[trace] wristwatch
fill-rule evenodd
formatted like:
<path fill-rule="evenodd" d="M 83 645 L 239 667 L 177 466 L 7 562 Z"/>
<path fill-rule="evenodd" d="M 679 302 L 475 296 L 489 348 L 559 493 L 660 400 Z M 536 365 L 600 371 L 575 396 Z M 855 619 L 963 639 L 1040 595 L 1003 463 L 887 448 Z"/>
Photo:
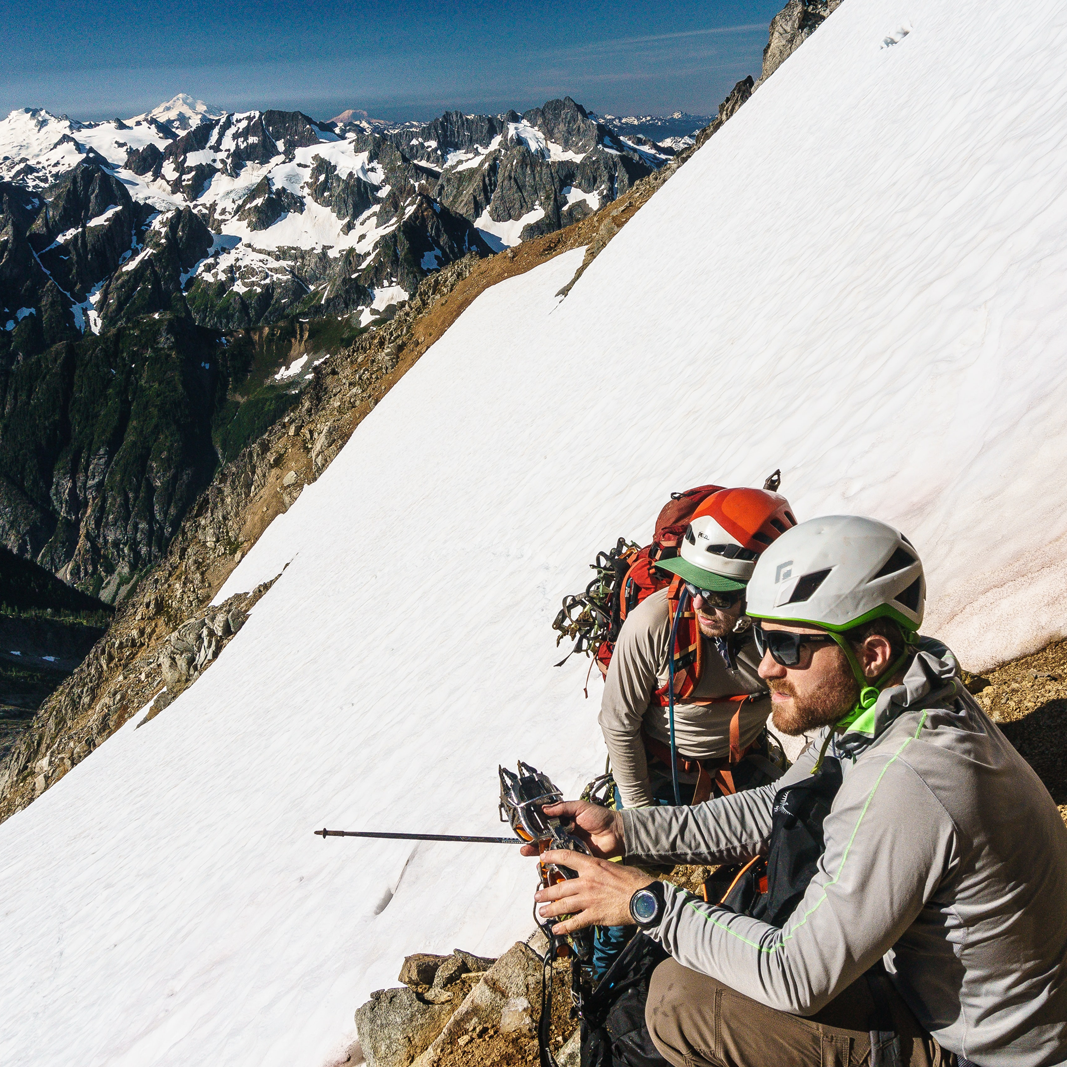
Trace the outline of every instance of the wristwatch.
<path fill-rule="evenodd" d="M 665 899 L 664 884 L 657 880 L 648 885 L 637 890 L 632 896 L 629 903 L 629 910 L 632 918 L 637 925 L 642 928 L 648 928 L 658 923 L 662 918 L 665 908 Z"/>

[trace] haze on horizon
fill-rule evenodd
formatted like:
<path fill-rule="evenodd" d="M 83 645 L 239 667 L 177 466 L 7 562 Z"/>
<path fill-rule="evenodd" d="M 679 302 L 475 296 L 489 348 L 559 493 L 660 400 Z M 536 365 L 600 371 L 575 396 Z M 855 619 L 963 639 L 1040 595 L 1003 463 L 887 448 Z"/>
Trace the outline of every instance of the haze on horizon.
<path fill-rule="evenodd" d="M 712 113 L 737 80 L 759 70 L 769 24 L 783 0 L 683 0 L 676 4 L 595 0 L 579 8 L 553 0 L 534 5 L 508 0 L 454 4 L 418 0 L 402 7 L 373 0 L 358 6 L 334 0 L 242 0 L 226 6 L 195 0 L 178 5 L 157 0 L 82 0 L 77 4 L 43 0 L 31 6 L 0 0 L 0 20 L 7 44 L 0 79 L 0 115 L 21 107 L 41 107 L 79 119 L 125 117 L 144 112 L 182 92 L 228 110 L 299 109 L 322 120 L 351 107 L 388 120 L 426 119 L 447 109 L 496 113 L 511 107 L 521 110 L 567 94 L 600 114 Z"/>

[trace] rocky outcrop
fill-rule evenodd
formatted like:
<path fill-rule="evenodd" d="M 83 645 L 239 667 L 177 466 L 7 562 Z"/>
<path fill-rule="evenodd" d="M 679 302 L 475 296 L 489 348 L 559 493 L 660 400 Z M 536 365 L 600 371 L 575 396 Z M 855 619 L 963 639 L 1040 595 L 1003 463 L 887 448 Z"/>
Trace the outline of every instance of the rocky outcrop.
<path fill-rule="evenodd" d="M 212 442 L 212 422 L 227 381 L 216 357 L 218 342 L 184 318 L 143 318 L 129 328 L 58 345 L 11 365 L 0 356 L 0 531 L 0 543 L 108 602 L 140 571 L 160 559 L 190 505 L 209 482 L 217 463 Z"/>
<path fill-rule="evenodd" d="M 736 84 L 724 101 L 720 104 L 716 118 L 711 123 L 698 133 L 694 148 L 699 148 L 712 136 L 717 132 L 728 119 L 732 117 L 751 96 L 756 84 L 750 75 Z"/>
<path fill-rule="evenodd" d="M 159 673 L 165 686 L 164 691 L 157 696 L 139 726 L 151 720 L 177 698 L 217 657 L 222 649 L 243 625 L 254 602 L 269 586 L 258 588 L 254 598 L 241 596 L 215 610 L 188 620 L 166 637 L 157 659 Z"/>
<path fill-rule="evenodd" d="M 787 4 L 771 22 L 769 40 L 763 52 L 762 72 L 758 85 L 764 81 L 805 41 L 840 4 L 843 0 L 788 0 Z"/>
<path fill-rule="evenodd" d="M 355 1015 L 360 1048 L 369 1067 L 468 1067 L 474 1065 L 538 1063 L 537 1036 L 544 968 L 542 938 L 535 938 L 536 948 L 520 941 L 497 960 L 479 958 L 458 950 L 448 957 L 421 955 L 407 957 L 398 978 L 406 987 L 375 991 Z M 553 981 L 551 1047 L 562 1067 L 579 1067 L 577 1024 L 570 1011 L 570 961 L 558 960 L 551 967 Z"/>
<path fill-rule="evenodd" d="M 450 956 L 419 954 L 405 958 L 398 979 L 404 987 L 374 991 L 370 1000 L 356 1011 L 355 1020 L 363 1053 L 371 1067 L 406 1067 L 433 1043 L 472 988 L 494 964 L 495 960 L 457 950 Z"/>

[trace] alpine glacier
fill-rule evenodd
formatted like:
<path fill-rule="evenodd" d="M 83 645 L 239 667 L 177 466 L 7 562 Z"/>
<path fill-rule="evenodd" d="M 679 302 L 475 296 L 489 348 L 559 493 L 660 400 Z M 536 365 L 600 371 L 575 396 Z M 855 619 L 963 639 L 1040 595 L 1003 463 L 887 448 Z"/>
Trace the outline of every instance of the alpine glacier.
<path fill-rule="evenodd" d="M 621 230 L 562 301 L 556 295 L 582 259 L 573 251 L 485 292 L 360 425 L 334 463 L 267 532 L 231 576 L 218 598 L 281 574 L 243 629 L 202 679 L 141 731 L 132 721 L 28 808 L 1 825 L 0 1061 L 25 1065 L 326 1065 L 353 1036 L 352 1011 L 373 988 L 392 983 L 405 953 L 462 948 L 495 955 L 529 931 L 534 869 L 506 846 L 375 843 L 313 838 L 316 827 L 493 833 L 497 762 L 532 761 L 571 793 L 603 767 L 594 700 L 582 700 L 583 663 L 558 669 L 550 623 L 562 594 L 586 584 L 591 557 L 622 533 L 645 540 L 667 492 L 710 480 L 755 485 L 777 465 L 798 518 L 838 511 L 872 514 L 902 527 L 924 556 L 931 600 L 925 631 L 945 638 L 974 670 L 1067 635 L 1059 607 L 1067 575 L 1067 425 L 1067 189 L 1067 0 L 975 1 L 965 14 L 950 0 L 849 0 Z"/>

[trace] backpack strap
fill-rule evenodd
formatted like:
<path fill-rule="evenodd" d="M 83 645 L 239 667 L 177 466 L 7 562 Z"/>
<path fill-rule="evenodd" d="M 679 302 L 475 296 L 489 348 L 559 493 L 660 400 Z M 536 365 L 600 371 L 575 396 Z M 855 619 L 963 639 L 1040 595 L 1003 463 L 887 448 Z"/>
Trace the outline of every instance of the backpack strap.
<path fill-rule="evenodd" d="M 873 1013 L 870 1023 L 870 1067 L 903 1067 L 904 1063 L 902 1043 L 894 1022 L 891 1010 L 892 985 L 881 959 L 864 974 L 873 1000 Z"/>
<path fill-rule="evenodd" d="M 744 749 L 740 748 L 740 706 L 731 719 L 730 732 L 730 756 L 725 760 L 717 761 L 689 758 L 677 753 L 674 762 L 675 769 L 684 773 L 696 773 L 697 779 L 690 804 L 694 806 L 710 799 L 713 783 L 718 785 L 721 795 L 731 795 L 737 791 L 732 768 L 743 760 L 753 746 Z M 671 767 L 671 751 L 668 745 L 650 735 L 646 730 L 642 728 L 642 739 L 648 753 L 655 759 L 666 766 Z M 693 702 L 703 706 L 724 702 L 744 702 L 748 696 L 733 696 L 712 700 Z"/>
<path fill-rule="evenodd" d="M 674 685 L 673 702 L 688 702 L 697 686 L 704 666 L 704 645 L 695 616 L 687 595 L 684 606 L 679 612 L 684 584 L 681 578 L 676 576 L 668 588 L 668 597 L 671 625 L 675 632 L 675 639 L 668 651 L 669 675 L 673 673 Z M 661 706 L 666 706 L 673 701 L 669 682 L 655 691 L 652 698 Z"/>

